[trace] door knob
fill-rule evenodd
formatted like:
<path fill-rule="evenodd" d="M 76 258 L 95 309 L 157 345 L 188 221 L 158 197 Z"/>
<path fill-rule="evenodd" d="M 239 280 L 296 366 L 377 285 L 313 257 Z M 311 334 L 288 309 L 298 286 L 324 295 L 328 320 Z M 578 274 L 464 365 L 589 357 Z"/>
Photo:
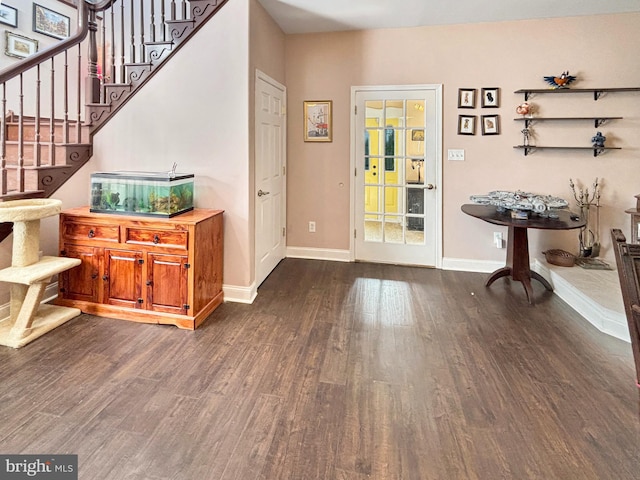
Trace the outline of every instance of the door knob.
<path fill-rule="evenodd" d="M 260 189 L 258 192 L 258 196 L 261 197 L 269 194 L 271 192 L 265 192 Z"/>
<path fill-rule="evenodd" d="M 429 184 L 426 185 L 426 187 L 428 190 L 432 190 L 436 187 L 434 185 L 429 183 Z"/>

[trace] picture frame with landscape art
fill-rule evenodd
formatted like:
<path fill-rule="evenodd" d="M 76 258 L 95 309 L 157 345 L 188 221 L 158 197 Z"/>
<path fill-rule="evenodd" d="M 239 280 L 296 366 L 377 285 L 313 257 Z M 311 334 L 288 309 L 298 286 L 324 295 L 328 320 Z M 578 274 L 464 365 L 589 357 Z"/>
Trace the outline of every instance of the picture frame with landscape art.
<path fill-rule="evenodd" d="M 38 50 L 38 40 L 22 36 L 9 31 L 5 31 L 6 42 L 5 53 L 8 56 L 18 58 L 25 58 L 37 52 Z"/>
<path fill-rule="evenodd" d="M 15 8 L 5 4 L 0 4 L 0 23 L 8 25 L 12 27 L 16 28 L 18 24 L 17 17 L 18 19 L 18 10 Z"/>
<path fill-rule="evenodd" d="M 56 12 L 41 5 L 33 3 L 33 31 L 42 34 L 59 39 L 64 39 L 70 36 L 70 18 L 60 13 Z"/>

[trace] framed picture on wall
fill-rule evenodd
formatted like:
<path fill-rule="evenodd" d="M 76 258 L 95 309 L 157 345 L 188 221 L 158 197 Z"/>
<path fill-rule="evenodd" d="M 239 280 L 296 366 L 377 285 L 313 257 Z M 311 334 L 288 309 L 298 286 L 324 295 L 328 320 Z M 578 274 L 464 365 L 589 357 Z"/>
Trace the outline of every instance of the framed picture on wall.
<path fill-rule="evenodd" d="M 332 101 L 327 100 L 325 101 L 304 101 L 304 116 L 303 120 L 304 130 L 304 142 L 332 142 Z"/>
<path fill-rule="evenodd" d="M 39 33 L 60 39 L 64 39 L 70 36 L 70 18 L 62 14 L 49 9 L 38 4 L 34 3 L 33 6 L 33 31 Z"/>
<path fill-rule="evenodd" d="M 470 115 L 458 115 L 458 134 L 465 135 L 475 135 L 475 128 L 476 116 Z"/>
<path fill-rule="evenodd" d="M 499 88 L 482 88 L 481 92 L 482 94 L 482 100 L 481 102 L 482 108 L 495 108 L 499 107 Z"/>
<path fill-rule="evenodd" d="M 0 23 L 8 25 L 12 27 L 17 27 L 17 21 L 18 13 L 17 9 L 5 4 L 0 6 Z"/>
<path fill-rule="evenodd" d="M 6 42 L 5 53 L 8 56 L 18 58 L 25 58 L 37 52 L 38 48 L 38 42 L 37 40 L 22 36 L 9 31 L 5 31 Z"/>
<path fill-rule="evenodd" d="M 499 134 L 499 115 L 482 115 L 482 135 L 495 135 Z"/>
<path fill-rule="evenodd" d="M 476 98 L 476 89 L 460 88 L 458 92 L 458 108 L 475 108 L 476 101 L 475 96 Z"/>

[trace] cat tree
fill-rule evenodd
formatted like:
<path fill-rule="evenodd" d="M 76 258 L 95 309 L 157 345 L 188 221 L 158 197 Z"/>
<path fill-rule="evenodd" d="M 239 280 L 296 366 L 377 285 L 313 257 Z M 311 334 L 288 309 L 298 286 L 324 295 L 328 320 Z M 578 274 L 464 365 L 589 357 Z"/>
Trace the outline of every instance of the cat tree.
<path fill-rule="evenodd" d="M 11 266 L 0 270 L 0 282 L 10 283 L 10 299 L 9 316 L 0 322 L 0 344 L 18 349 L 81 313 L 80 309 L 57 306 L 41 303 L 46 288 L 53 276 L 80 264 L 80 259 L 46 256 L 39 258 L 40 219 L 59 214 L 63 202 L 53 199 L 27 199 L 9 201 L 0 203 L 0 222 L 13 222 L 13 245 Z"/>

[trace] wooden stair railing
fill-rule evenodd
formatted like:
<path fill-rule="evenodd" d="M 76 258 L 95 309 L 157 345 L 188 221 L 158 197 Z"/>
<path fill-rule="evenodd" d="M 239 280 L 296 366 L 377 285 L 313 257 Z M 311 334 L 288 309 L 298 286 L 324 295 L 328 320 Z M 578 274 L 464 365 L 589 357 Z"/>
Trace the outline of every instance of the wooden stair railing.
<path fill-rule="evenodd" d="M 0 71 L 0 201 L 23 198 L 49 197 L 92 157 L 92 137 L 159 69 L 171 56 L 225 4 L 227 0 L 78 0 L 77 31 L 70 37 Z M 10 233 L 10 225 L 0 225 L 0 241 Z"/>

